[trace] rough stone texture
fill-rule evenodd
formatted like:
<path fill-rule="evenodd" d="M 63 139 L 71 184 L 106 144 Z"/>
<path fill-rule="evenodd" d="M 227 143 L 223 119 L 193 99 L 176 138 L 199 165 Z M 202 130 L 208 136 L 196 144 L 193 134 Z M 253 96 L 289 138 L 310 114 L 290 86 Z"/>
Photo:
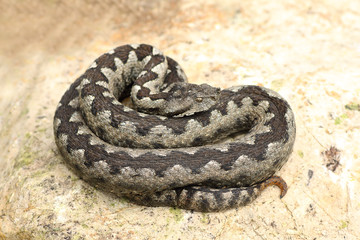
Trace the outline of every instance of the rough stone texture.
<path fill-rule="evenodd" d="M 86 1 L 0 1 L 0 23 L 2 27 L 0 38 L 0 75 L 1 79 L 0 102 L 0 213 L 0 239 L 359 239 L 360 203 L 360 163 L 358 149 L 360 133 L 360 2 L 355 0 L 337 1 L 333 0 L 275 1 L 256 0 L 196 1 L 185 0 L 175 1 L 99 1 L 97 5 Z M 269 188 L 249 206 L 224 212 L 207 214 L 168 208 L 151 208 L 138 206 L 96 190 L 76 177 L 64 164 L 55 145 L 52 130 L 52 118 L 58 101 L 71 82 L 85 70 L 98 55 L 118 45 L 143 42 L 156 46 L 181 64 L 191 83 L 207 83 L 223 88 L 241 84 L 261 85 L 279 91 L 292 105 L 297 121 L 297 139 L 293 154 L 279 173 L 289 184 L 288 194 L 280 201 L 278 188 Z M 332 146 L 339 149 L 324 153 Z"/>

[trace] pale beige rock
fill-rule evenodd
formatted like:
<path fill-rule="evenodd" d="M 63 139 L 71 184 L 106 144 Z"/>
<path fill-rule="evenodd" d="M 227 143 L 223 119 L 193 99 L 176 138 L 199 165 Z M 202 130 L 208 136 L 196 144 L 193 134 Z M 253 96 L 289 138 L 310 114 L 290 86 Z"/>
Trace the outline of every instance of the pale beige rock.
<path fill-rule="evenodd" d="M 360 2 L 356 0 L 254 1 L 250 0 L 148 1 L 99 1 L 96 5 L 81 1 L 12 1 L 0 0 L 0 23 L 2 27 L 0 38 L 0 150 L 0 239 L 360 239 L 360 233 L 360 159 L 359 149 L 360 129 Z M 269 188 L 249 206 L 220 213 L 195 213 L 178 209 L 141 207 L 99 191 L 80 180 L 65 166 L 54 143 L 52 118 L 59 99 L 70 84 L 101 54 L 118 45 L 143 42 L 155 45 L 182 65 L 190 81 L 194 83 L 209 83 L 223 88 L 241 84 L 261 85 L 276 90 L 289 101 L 295 113 L 297 122 L 297 138 L 293 154 L 279 173 L 289 184 L 288 194 L 280 201 L 278 188 Z M 334 172 L 325 167 L 328 161 L 322 153 L 333 145 L 340 150 L 340 164 Z"/>

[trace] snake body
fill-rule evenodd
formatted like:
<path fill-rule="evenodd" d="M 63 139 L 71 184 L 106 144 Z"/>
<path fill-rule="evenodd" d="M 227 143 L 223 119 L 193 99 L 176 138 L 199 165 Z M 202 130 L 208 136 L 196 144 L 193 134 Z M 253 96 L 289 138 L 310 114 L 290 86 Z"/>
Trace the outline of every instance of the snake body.
<path fill-rule="evenodd" d="M 287 160 L 292 150 L 295 139 L 295 122 L 293 113 L 288 103 L 278 93 L 263 87 L 248 85 L 221 90 L 205 84 L 199 85 L 189 84 L 181 67 L 172 59 L 163 55 L 158 49 L 146 44 L 121 46 L 99 57 L 70 87 L 63 96 L 56 110 L 54 118 L 54 133 L 56 143 L 67 164 L 84 180 L 98 188 L 127 198 L 136 203 L 149 206 L 169 206 L 202 211 L 218 211 L 244 205 L 255 199 L 266 186 L 278 185 L 282 191 L 281 196 L 285 195 L 287 187 L 282 179 L 273 175 Z M 124 104 L 122 100 L 130 96 L 131 104 Z"/>

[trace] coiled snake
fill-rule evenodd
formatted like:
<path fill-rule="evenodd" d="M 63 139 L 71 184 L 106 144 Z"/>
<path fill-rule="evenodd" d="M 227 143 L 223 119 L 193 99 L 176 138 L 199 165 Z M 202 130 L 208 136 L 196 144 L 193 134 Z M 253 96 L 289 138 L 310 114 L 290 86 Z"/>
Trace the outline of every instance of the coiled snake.
<path fill-rule="evenodd" d="M 84 180 L 101 189 L 129 199 L 136 203 L 151 206 L 170 206 L 201 211 L 218 211 L 247 204 L 257 197 L 264 188 L 270 185 L 278 185 L 281 189 L 281 197 L 285 195 L 287 189 L 286 184 L 281 178 L 272 176 L 287 160 L 292 150 L 295 138 L 295 123 L 293 113 L 288 103 L 277 93 L 263 87 L 247 85 L 220 90 L 206 84 L 198 85 L 187 83 L 186 76 L 178 64 L 155 48 L 146 44 L 136 45 L 123 45 L 99 57 L 70 87 L 63 96 L 57 108 L 54 118 L 54 132 L 56 143 L 67 164 Z M 132 104 L 125 105 L 122 100 L 130 95 Z"/>

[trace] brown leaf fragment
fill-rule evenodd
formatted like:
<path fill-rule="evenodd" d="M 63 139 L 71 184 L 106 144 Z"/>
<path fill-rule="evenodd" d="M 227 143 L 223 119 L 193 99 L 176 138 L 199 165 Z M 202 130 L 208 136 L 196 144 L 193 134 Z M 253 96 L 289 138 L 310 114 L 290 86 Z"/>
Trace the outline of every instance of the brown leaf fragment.
<path fill-rule="evenodd" d="M 335 147 L 336 146 L 331 146 L 330 148 L 326 150 L 321 153 L 324 158 L 326 165 L 326 167 L 330 170 L 334 172 L 340 164 L 340 150 Z"/>

